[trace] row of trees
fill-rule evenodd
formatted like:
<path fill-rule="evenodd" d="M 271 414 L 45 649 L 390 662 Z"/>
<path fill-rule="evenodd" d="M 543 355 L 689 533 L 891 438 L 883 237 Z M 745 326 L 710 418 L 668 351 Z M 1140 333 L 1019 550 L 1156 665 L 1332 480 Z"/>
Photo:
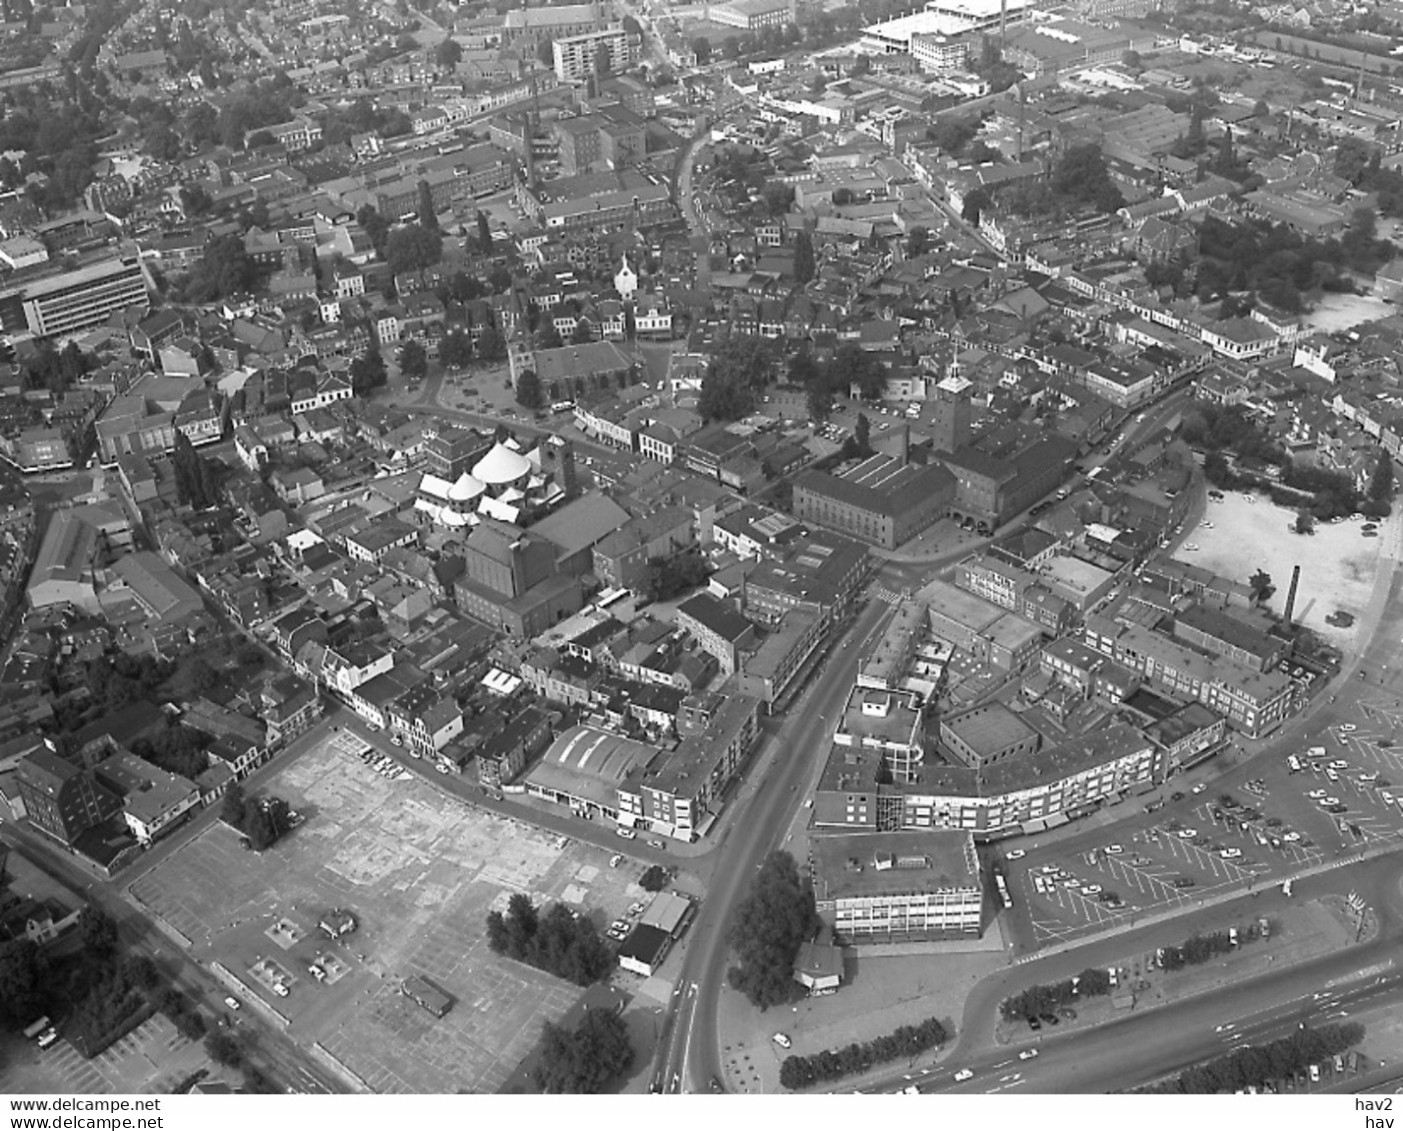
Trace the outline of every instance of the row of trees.
<path fill-rule="evenodd" d="M 811 884 L 801 877 L 796 862 L 788 852 L 772 852 L 761 865 L 746 896 L 737 909 L 729 941 L 738 961 L 728 971 L 728 983 L 762 1011 L 797 999 L 804 991 L 794 977 L 794 962 L 803 943 L 813 938 L 821 925 Z"/>
<path fill-rule="evenodd" d="M 947 1035 L 943 1025 L 937 1019 L 931 1018 L 917 1025 L 903 1025 L 891 1033 L 866 1042 L 854 1042 L 839 1050 L 825 1050 L 811 1056 L 790 1055 L 781 1063 L 780 1080 L 782 1087 L 794 1090 L 832 1081 L 864 1072 L 877 1065 L 900 1059 L 911 1059 L 945 1043 Z"/>
<path fill-rule="evenodd" d="M 527 894 L 518 893 L 511 896 L 506 913 L 491 911 L 487 918 L 487 935 L 489 946 L 494 952 L 535 967 L 578 985 L 587 986 L 603 978 L 613 968 L 614 958 L 592 922 L 584 916 L 577 917 L 562 903 L 553 904 L 542 915 Z"/>
<path fill-rule="evenodd" d="M 1001 1015 L 1005 1021 L 1014 1022 L 1055 1012 L 1057 1008 L 1066 1006 L 1079 998 L 1102 996 L 1110 994 L 1111 986 L 1108 970 L 1092 966 L 1079 975 L 1051 984 L 1035 984 L 1007 998 L 1001 1003 Z"/>
<path fill-rule="evenodd" d="M 626 1024 L 614 1010 L 593 1009 L 587 1011 L 579 1025 L 571 1031 L 547 1021 L 544 1026 L 538 1060 L 537 1079 L 545 1093 L 592 1094 L 603 1092 L 610 1083 L 625 1073 L 634 1061 L 635 1051 L 629 1038 Z"/>
<path fill-rule="evenodd" d="M 1356 1022 L 1342 1025 L 1329 1025 L 1316 1029 L 1303 1026 L 1290 1036 L 1263 1045 L 1241 1048 L 1208 1063 L 1189 1068 L 1172 1079 L 1145 1091 L 1157 1094 L 1207 1094 L 1234 1093 L 1248 1087 L 1260 1087 L 1271 1082 L 1288 1079 L 1356 1045 L 1364 1036 L 1364 1027 Z"/>
<path fill-rule="evenodd" d="M 1160 967 L 1166 971 L 1179 970 L 1192 965 L 1200 965 L 1233 952 L 1236 947 L 1229 932 L 1225 930 L 1204 934 L 1195 934 L 1176 946 L 1165 946 L 1159 954 Z M 1254 941 L 1259 937 L 1255 925 L 1239 931 L 1239 941 Z"/>

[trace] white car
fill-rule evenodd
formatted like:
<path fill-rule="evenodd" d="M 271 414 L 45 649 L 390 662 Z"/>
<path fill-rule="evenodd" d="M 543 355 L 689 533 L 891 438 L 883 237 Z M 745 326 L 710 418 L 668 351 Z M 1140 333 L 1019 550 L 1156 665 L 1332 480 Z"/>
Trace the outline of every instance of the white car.
<path fill-rule="evenodd" d="M 1195 552 L 1199 550 L 1199 548 L 1196 544 L 1190 543 L 1184 543 L 1183 549 L 1188 552 Z"/>
<path fill-rule="evenodd" d="M 1117 843 L 1117 844 L 1106 845 L 1104 850 L 1107 854 L 1116 855 L 1122 854 L 1124 851 L 1123 846 Z"/>
<path fill-rule="evenodd" d="M 231 996 L 226 996 L 223 1000 L 224 1003 L 230 1010 L 237 1011 L 241 1008 L 241 1003 L 235 998 Z"/>
<path fill-rule="evenodd" d="M 1191 793 L 1196 795 L 1201 794 L 1206 791 L 1208 787 L 1206 783 L 1200 783 L 1192 788 Z"/>
<path fill-rule="evenodd" d="M 1006 859 L 1011 860 L 1015 860 L 1023 858 L 1026 854 L 1026 851 L 1021 849 L 1016 849 L 1006 853 Z"/>
<path fill-rule="evenodd" d="M 1092 896 L 1100 894 L 1103 889 L 1101 884 L 1090 884 L 1081 887 L 1080 891 L 1082 895 Z"/>
<path fill-rule="evenodd" d="M 1033 1048 L 1022 1050 L 1018 1055 L 1019 1060 L 1028 1060 L 1036 1058 L 1039 1054 L 1039 1050 Z"/>
<path fill-rule="evenodd" d="M 1313 789 L 1306 794 L 1307 798 L 1314 800 L 1319 800 L 1325 798 L 1327 795 L 1327 791 L 1323 789 Z"/>
<path fill-rule="evenodd" d="M 636 832 L 628 828 L 620 827 L 615 829 L 616 835 L 623 839 L 630 840 L 636 839 Z"/>
<path fill-rule="evenodd" d="M 1198 835 L 1197 830 L 1190 828 L 1185 828 L 1178 831 L 1176 835 L 1181 839 L 1190 840 Z"/>
<path fill-rule="evenodd" d="M 953 1077 L 955 1082 L 963 1082 L 973 1078 L 974 1074 L 973 1069 L 965 1068 L 956 1072 Z"/>
<path fill-rule="evenodd" d="M 1301 834 L 1297 832 L 1293 831 L 1283 835 L 1282 840 L 1289 843 L 1293 843 L 1299 841 L 1301 838 Z"/>
<path fill-rule="evenodd" d="M 1326 807 L 1335 806 L 1341 804 L 1339 797 L 1327 796 L 1322 800 L 1321 804 Z"/>
<path fill-rule="evenodd" d="M 1219 850 L 1219 856 L 1224 859 L 1236 859 L 1241 857 L 1242 853 L 1240 849 L 1233 847 L 1229 847 Z"/>
<path fill-rule="evenodd" d="M 1344 760 L 1337 759 L 1328 763 L 1328 768 L 1338 771 L 1347 769 L 1349 767 L 1349 763 Z"/>
<path fill-rule="evenodd" d="M 792 1041 L 789 1036 L 781 1032 L 782 1033 L 775 1033 L 772 1038 L 773 1042 L 782 1048 L 787 1049 L 792 1048 Z"/>
<path fill-rule="evenodd" d="M 1199 524 L 1200 528 L 1207 529 L 1213 529 L 1213 522 L 1205 520 Z"/>
<path fill-rule="evenodd" d="M 1357 728 L 1355 724 L 1345 723 L 1339 725 L 1338 729 L 1343 733 L 1353 733 Z"/>
<path fill-rule="evenodd" d="M 279 982 L 275 982 L 272 987 L 275 994 L 280 997 L 288 997 L 290 992 L 286 984 Z"/>

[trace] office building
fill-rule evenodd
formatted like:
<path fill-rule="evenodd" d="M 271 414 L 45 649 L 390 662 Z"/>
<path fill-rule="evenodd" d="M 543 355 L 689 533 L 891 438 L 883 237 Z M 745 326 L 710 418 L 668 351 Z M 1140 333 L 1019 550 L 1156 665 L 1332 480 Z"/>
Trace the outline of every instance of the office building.
<path fill-rule="evenodd" d="M 0 291 L 0 328 L 11 334 L 28 333 L 37 337 L 54 337 L 72 333 L 102 324 L 112 313 L 135 306 L 145 309 L 149 301 L 145 274 L 137 256 L 123 256 L 103 260 L 86 266 L 33 279 Z"/>
<path fill-rule="evenodd" d="M 616 26 L 556 39 L 552 42 L 553 64 L 556 75 L 564 83 L 583 83 L 592 75 L 602 75 L 625 70 L 633 64 L 633 53 L 629 37 L 621 26 Z"/>

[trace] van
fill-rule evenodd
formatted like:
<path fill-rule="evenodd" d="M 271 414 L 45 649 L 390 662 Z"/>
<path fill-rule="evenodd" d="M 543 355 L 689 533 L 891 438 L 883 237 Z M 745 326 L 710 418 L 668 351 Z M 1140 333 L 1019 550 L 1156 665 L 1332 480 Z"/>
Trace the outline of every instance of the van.
<path fill-rule="evenodd" d="M 1309 1067 L 1309 1075 L 1311 1083 L 1318 1083 L 1320 1080 L 1320 1069 L 1318 1064 L 1311 1064 Z"/>
<path fill-rule="evenodd" d="M 1228 934 L 1230 946 L 1235 947 L 1239 945 L 1238 930 L 1234 927 L 1229 927 Z"/>
<path fill-rule="evenodd" d="M 1114 988 L 1118 986 L 1118 975 L 1116 967 L 1109 967 L 1107 971 L 1110 985 Z"/>

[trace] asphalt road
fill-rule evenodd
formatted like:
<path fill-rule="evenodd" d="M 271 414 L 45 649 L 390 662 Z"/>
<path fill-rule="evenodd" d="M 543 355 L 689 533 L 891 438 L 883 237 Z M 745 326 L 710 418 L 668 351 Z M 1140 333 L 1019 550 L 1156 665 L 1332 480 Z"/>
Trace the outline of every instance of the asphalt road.
<path fill-rule="evenodd" d="M 751 792 L 742 796 L 713 863 L 713 883 L 690 932 L 686 955 L 662 1033 L 653 1079 L 654 1090 L 670 1092 L 707 1091 L 711 1080 L 722 1075 L 717 1021 L 720 997 L 724 987 L 729 953 L 727 939 L 733 912 L 744 896 L 756 868 L 779 844 L 803 797 L 803 785 L 816 769 L 816 759 L 827 758 L 826 708 L 843 702 L 854 680 L 860 647 L 854 645 L 866 640 L 891 608 L 876 600 L 856 616 L 848 633 L 835 644 L 830 659 L 805 696 L 789 710 L 764 767 L 756 767 L 760 779 Z"/>
<path fill-rule="evenodd" d="M 1093 1094 L 1132 1090 L 1244 1044 L 1259 1045 L 1291 1034 L 1302 1022 L 1313 1026 L 1346 1021 L 1362 1009 L 1392 1008 L 1403 999 L 1403 972 L 1396 942 L 1386 937 L 1294 967 L 1287 967 L 1219 993 L 1204 994 L 1141 1013 L 1131 1013 L 1108 1023 L 1044 1039 L 1039 1045 L 1000 1049 L 964 1063 L 951 1062 L 951 1076 L 934 1080 L 922 1090 L 973 1093 L 1016 1090 L 1037 1093 Z M 952 1078 L 957 1066 L 974 1069 L 974 1078 L 956 1085 Z M 1022 1061 L 1018 1053 L 1036 1048 L 1038 1056 Z"/>

